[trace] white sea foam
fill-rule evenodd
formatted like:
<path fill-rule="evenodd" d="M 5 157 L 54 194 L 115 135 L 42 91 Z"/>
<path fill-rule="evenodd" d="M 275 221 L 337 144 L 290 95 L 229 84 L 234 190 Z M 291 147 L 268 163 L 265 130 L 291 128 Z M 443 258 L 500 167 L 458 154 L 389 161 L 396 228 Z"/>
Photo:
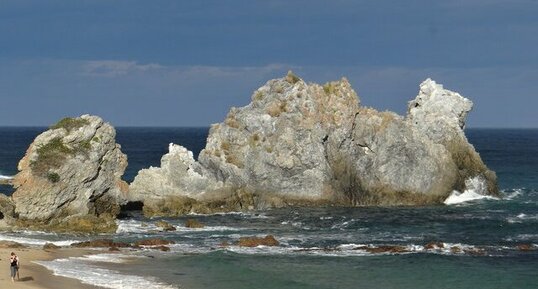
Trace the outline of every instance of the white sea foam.
<path fill-rule="evenodd" d="M 120 234 L 131 233 L 145 233 L 153 231 L 159 231 L 159 228 L 153 224 L 152 223 L 144 222 L 139 221 L 130 219 L 131 220 L 117 220 L 116 222 L 118 227 L 117 228 L 116 233 Z"/>
<path fill-rule="evenodd" d="M 135 255 L 114 254 L 110 253 L 103 253 L 105 254 L 84 255 L 86 256 L 78 257 L 73 257 L 72 259 L 90 262 L 94 262 L 115 263 L 124 263 L 128 261 L 130 259 L 137 258 L 141 258 L 141 256 Z"/>
<path fill-rule="evenodd" d="M 507 222 L 512 223 L 522 223 L 525 221 L 537 221 L 538 219 L 538 215 L 528 215 L 524 213 L 521 213 L 514 217 L 509 217 L 507 218 Z"/>
<path fill-rule="evenodd" d="M 482 199 L 498 199 L 491 196 L 486 195 L 487 191 L 487 187 L 485 181 L 482 177 L 477 176 L 471 179 L 466 180 L 465 183 L 467 189 L 463 192 L 461 192 L 454 190 L 450 195 L 444 202 L 444 204 L 449 205 L 458 204 L 470 201 Z"/>
<path fill-rule="evenodd" d="M 143 222 L 130 219 L 132 220 L 117 220 L 116 222 L 118 226 L 116 233 L 121 234 L 127 234 L 131 233 L 138 234 L 144 234 L 158 232 L 162 231 L 162 229 L 158 227 L 153 223 L 147 222 Z M 166 232 L 169 234 L 176 234 L 184 232 L 214 232 L 237 231 L 244 230 L 244 228 L 239 228 L 224 226 L 206 226 L 202 228 L 188 228 L 183 226 L 179 226 L 175 225 L 176 231 Z"/>
<path fill-rule="evenodd" d="M 77 279 L 84 283 L 105 288 L 116 289 L 137 289 L 141 288 L 150 289 L 177 289 L 178 287 L 160 282 L 151 277 L 145 277 L 134 275 L 123 274 L 118 271 L 98 267 L 91 263 L 98 262 L 103 262 L 103 260 L 108 258 L 95 257 L 81 258 L 76 258 L 58 259 L 51 261 L 34 261 L 34 263 L 41 265 L 52 271 L 54 275 Z"/>
<path fill-rule="evenodd" d="M 505 194 L 504 199 L 509 200 L 513 200 L 513 199 L 518 197 L 522 195 L 523 193 L 524 188 L 517 188 L 519 189 L 515 189 L 507 191 L 505 191 L 501 192 Z"/>
<path fill-rule="evenodd" d="M 196 216 L 227 216 L 234 215 L 239 216 L 256 219 L 258 218 L 261 219 L 265 219 L 272 218 L 262 213 L 258 213 L 240 212 L 223 212 L 207 214 L 196 213 L 192 213 L 192 212 L 187 215 Z"/>
<path fill-rule="evenodd" d="M 53 241 L 49 240 L 32 238 L 28 237 L 22 237 L 12 236 L 0 233 L 0 240 L 11 241 L 23 244 L 34 246 L 42 246 L 47 243 L 51 243 L 57 246 L 68 246 L 74 243 L 79 242 L 81 241 L 77 240 L 71 240 Z"/>
<path fill-rule="evenodd" d="M 0 174 L 0 179 L 7 179 L 8 180 L 13 179 L 13 176 L 9 176 L 3 175 Z"/>

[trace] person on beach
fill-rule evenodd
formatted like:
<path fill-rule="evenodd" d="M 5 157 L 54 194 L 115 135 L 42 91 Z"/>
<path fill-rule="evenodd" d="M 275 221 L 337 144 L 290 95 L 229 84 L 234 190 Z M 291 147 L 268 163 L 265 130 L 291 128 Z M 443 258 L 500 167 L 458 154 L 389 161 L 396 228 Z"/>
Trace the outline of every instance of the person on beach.
<path fill-rule="evenodd" d="M 13 252 L 11 252 L 10 261 L 11 279 L 13 283 L 14 281 L 15 276 L 17 276 L 17 279 L 20 280 L 19 275 L 18 268 L 19 270 L 19 259 L 17 255 Z"/>

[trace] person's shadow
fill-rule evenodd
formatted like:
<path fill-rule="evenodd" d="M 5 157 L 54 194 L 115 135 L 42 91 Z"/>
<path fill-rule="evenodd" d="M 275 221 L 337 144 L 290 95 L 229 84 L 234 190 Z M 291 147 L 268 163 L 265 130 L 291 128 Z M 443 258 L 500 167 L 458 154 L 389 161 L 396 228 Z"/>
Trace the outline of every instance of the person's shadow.
<path fill-rule="evenodd" d="M 29 276 L 25 277 L 23 277 L 18 280 L 19 281 L 24 282 L 29 281 L 33 281 L 34 279 L 33 277 Z"/>

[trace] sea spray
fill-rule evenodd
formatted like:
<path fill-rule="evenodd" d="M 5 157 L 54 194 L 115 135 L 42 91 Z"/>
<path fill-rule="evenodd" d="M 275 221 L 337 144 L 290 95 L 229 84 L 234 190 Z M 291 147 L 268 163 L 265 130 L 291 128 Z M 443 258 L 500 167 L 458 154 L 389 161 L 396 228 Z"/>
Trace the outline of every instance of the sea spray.
<path fill-rule="evenodd" d="M 463 192 L 461 192 L 454 190 L 450 195 L 444 202 L 444 204 L 449 205 L 457 204 L 470 201 L 482 199 L 497 199 L 497 198 L 487 195 L 487 189 L 486 182 L 481 176 L 477 176 L 472 178 L 465 181 L 466 190 Z"/>

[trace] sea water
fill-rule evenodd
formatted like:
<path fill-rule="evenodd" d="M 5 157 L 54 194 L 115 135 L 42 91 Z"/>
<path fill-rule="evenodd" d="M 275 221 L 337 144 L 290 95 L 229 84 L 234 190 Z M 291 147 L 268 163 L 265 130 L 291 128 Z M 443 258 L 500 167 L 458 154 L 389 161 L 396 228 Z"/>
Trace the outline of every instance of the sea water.
<path fill-rule="evenodd" d="M 466 134 L 487 165 L 496 172 L 502 193 L 501 199 L 463 197 L 446 205 L 423 207 L 300 208 L 277 209 L 259 212 L 198 215 L 162 219 L 179 228 L 173 232 L 160 232 L 154 223 L 162 218 L 148 219 L 135 212 L 128 218 L 119 220 L 116 234 L 93 236 L 82 236 L 25 231 L 0 233 L 0 238 L 38 246 L 47 241 L 63 246 L 84 240 L 107 237 L 127 242 L 156 237 L 174 241 L 170 253 L 151 250 L 125 251 L 115 255 L 104 251 L 97 255 L 40 262 L 56 274 L 78 279 L 83 282 L 109 288 L 231 288 L 449 288 L 538 288 L 538 250 L 522 251 L 518 246 L 524 244 L 538 246 L 538 130 L 469 129 Z M 170 142 L 181 144 L 192 150 L 196 156 L 205 144 L 208 128 L 118 128 L 117 140 L 130 160 L 124 178 L 130 182 L 141 168 L 158 165 Z M 16 165 L 33 139 L 44 128 L 0 128 L 0 175 L 9 176 L 16 173 Z M 272 234 L 281 244 L 276 247 L 247 248 L 220 245 L 224 243 L 234 244 L 241 236 L 263 236 Z M 399 246 L 406 249 L 401 253 L 369 253 L 364 247 Z M 190 229 L 183 225 L 188 218 L 194 218 L 207 225 L 202 229 Z M 10 187 L 0 186 L 0 191 L 11 193 Z M 436 246 L 426 245 L 434 241 Z"/>

